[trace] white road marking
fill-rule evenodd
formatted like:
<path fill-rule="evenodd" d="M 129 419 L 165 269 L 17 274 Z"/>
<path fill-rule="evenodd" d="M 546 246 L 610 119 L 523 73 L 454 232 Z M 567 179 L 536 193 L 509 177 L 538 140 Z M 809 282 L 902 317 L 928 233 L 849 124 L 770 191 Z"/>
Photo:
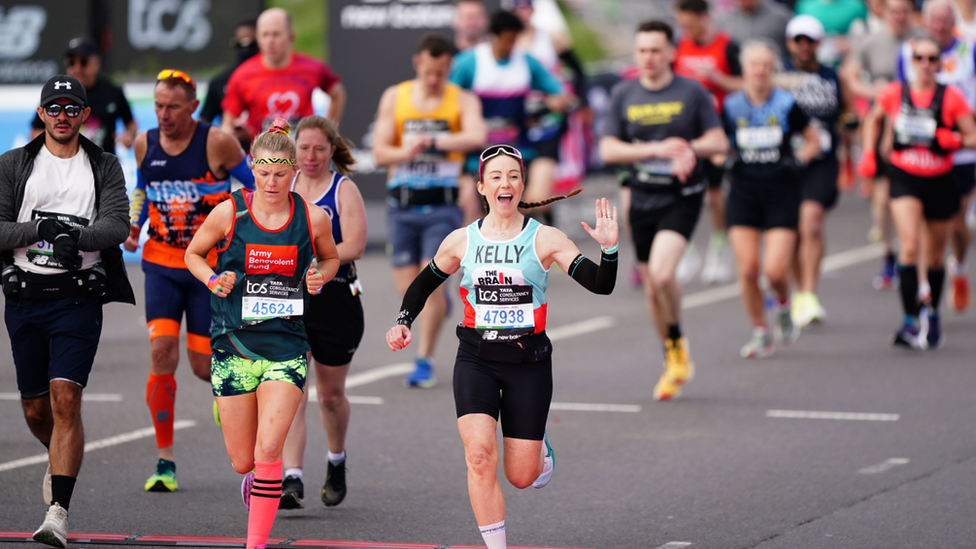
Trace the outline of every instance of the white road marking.
<path fill-rule="evenodd" d="M 348 376 L 345 387 L 349 389 L 378 381 L 390 377 L 407 374 L 413 371 L 414 367 L 413 362 L 409 363 L 398 363 L 365 371 L 361 373 Z"/>
<path fill-rule="evenodd" d="M 891 458 L 883 462 L 860 469 L 858 473 L 867 475 L 883 473 L 895 467 L 908 464 L 911 461 L 907 458 Z"/>
<path fill-rule="evenodd" d="M 882 421 L 893 422 L 899 420 L 899 414 L 881 413 L 861 413 L 818 411 L 782 410 L 767 410 L 766 417 L 775 418 L 810 419 L 844 420 L 859 421 Z"/>
<path fill-rule="evenodd" d="M 603 330 L 612 327 L 615 323 L 614 317 L 608 316 L 601 316 L 594 318 L 563 326 L 557 327 L 547 331 L 548 338 L 552 341 L 569 338 L 588 333 Z"/>
<path fill-rule="evenodd" d="M 123 398 L 122 394 L 112 393 L 82 393 L 82 402 L 121 402 Z M 19 393 L 0 393 L 0 401 L 20 401 L 21 398 Z"/>
<path fill-rule="evenodd" d="M 384 400 L 382 397 L 364 396 L 359 396 L 347 395 L 349 402 L 353 404 L 363 404 L 380 405 L 384 404 Z M 310 398 L 312 396 L 310 393 Z"/>
<path fill-rule="evenodd" d="M 821 272 L 826 273 L 838 270 L 883 256 L 885 252 L 883 246 L 879 244 L 872 244 L 830 255 L 824 258 L 821 265 Z M 685 296 L 682 300 L 682 309 L 686 310 L 716 303 L 739 296 L 741 292 L 738 282 L 708 289 Z"/>
<path fill-rule="evenodd" d="M 688 547 L 693 544 L 690 542 L 680 542 L 674 541 L 676 542 L 669 542 L 657 548 L 658 549 L 678 549 Z"/>
<path fill-rule="evenodd" d="M 637 405 L 617 404 L 574 403 L 564 402 L 551 402 L 550 410 L 567 411 L 607 412 L 616 412 L 637 413 L 641 411 L 641 406 Z"/>
<path fill-rule="evenodd" d="M 141 429 L 95 441 L 86 443 L 84 447 L 84 452 L 88 452 L 125 443 L 144 438 L 150 437 L 156 435 L 153 427 Z M 0 472 L 36 464 L 46 463 L 49 458 L 47 453 L 44 453 L 0 464 Z M 173 429 L 178 430 L 196 426 L 198 422 L 191 420 L 182 420 L 174 422 Z"/>

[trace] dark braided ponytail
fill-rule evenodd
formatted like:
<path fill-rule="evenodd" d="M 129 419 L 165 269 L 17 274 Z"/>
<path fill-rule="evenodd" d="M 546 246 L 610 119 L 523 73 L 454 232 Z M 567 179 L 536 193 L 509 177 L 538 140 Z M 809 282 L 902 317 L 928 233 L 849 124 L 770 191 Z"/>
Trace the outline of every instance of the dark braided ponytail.
<path fill-rule="evenodd" d="M 555 202 L 575 196 L 583 191 L 583 187 L 579 187 L 565 195 L 556 195 L 542 201 L 530 203 L 520 202 L 518 204 L 519 209 L 530 209 L 545 206 Z M 490 210 L 488 202 L 484 195 L 480 195 L 482 205 L 486 215 Z"/>

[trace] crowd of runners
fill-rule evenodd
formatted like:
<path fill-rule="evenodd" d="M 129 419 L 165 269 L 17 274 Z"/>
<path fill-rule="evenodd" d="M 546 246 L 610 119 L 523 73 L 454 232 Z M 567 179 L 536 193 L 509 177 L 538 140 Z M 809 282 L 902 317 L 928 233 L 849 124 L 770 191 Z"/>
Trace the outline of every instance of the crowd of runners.
<path fill-rule="evenodd" d="M 548 274 L 554 266 L 597 295 L 614 291 L 618 261 L 618 218 L 637 259 L 631 279 L 643 290 L 651 322 L 662 343 L 664 368 L 652 390 L 654 400 L 673 400 L 696 373 L 689 342 L 695 331 L 681 321 L 682 284 L 700 267 L 704 284 L 739 281 L 749 327 L 739 356 L 760 359 L 797 340 L 803 329 L 828 317 L 817 291 L 827 218 L 842 193 L 858 187 L 871 202 L 871 238 L 886 247 L 875 288 L 895 288 L 904 310 L 892 342 L 913 349 L 935 349 L 943 343 L 940 319 L 942 294 L 957 313 L 969 307 L 967 210 L 976 180 L 976 12 L 972 0 L 868 0 L 801 0 L 793 6 L 767 0 L 738 0 L 733 6 L 701 0 L 676 0 L 672 23 L 652 19 L 635 26 L 632 63 L 612 89 L 595 145 L 600 161 L 620 175 L 620 196 L 596 200 L 594 225 L 578 220 L 601 248 L 599 263 L 588 259 L 554 224 L 550 204 L 577 193 L 552 196 L 559 171 L 578 169 L 581 120 L 590 120 L 586 76 L 567 35 L 536 25 L 532 0 L 513 0 L 491 15 L 478 0 L 457 0 L 454 38 L 426 33 L 413 51 L 414 78 L 388 87 L 377 104 L 372 149 L 376 165 L 386 168 L 388 250 L 394 285 L 404 300 L 385 339 L 391 351 L 405 350 L 418 333 L 408 387 L 429 388 L 436 385 L 434 350 L 450 310 L 446 279 L 460 271 L 459 296 L 464 314 L 453 376 L 458 428 L 465 450 L 471 506 L 488 549 L 505 549 L 505 506 L 497 476 L 500 421 L 505 475 L 516 488 L 545 487 L 556 463 L 545 432 L 552 392 L 552 344 L 546 335 Z M 77 38 L 65 49 L 66 74 L 53 77 L 42 90 L 31 143 L 0 156 L 0 234 L 6 314 L 24 412 L 30 430 L 51 452 L 43 485 L 47 514 L 34 539 L 65 548 L 70 502 L 84 447 L 79 404 L 98 345 L 102 303 L 134 301 L 118 248 L 141 252 L 149 346 L 146 399 L 156 436 L 159 460 L 143 488 L 161 493 L 178 490 L 173 437 L 181 325 L 185 316 L 187 361 L 195 376 L 212 384 L 215 414 L 248 511 L 247 549 L 265 546 L 278 509 L 304 508 L 305 408 L 313 379 L 328 445 L 322 504 L 336 507 L 347 496 L 345 442 L 351 413 L 344 383 L 365 331 L 357 262 L 367 246 L 366 205 L 353 177 L 356 160 L 339 126 L 347 102 L 356 101 L 326 64 L 293 51 L 295 35 L 287 12 L 271 8 L 236 29 L 236 66 L 212 82 L 200 120 L 196 81 L 177 67 L 158 73 L 153 94 L 158 127 L 139 132 L 121 90 L 99 75 L 100 55 L 92 40 Z M 114 151 L 116 141 L 135 152 L 138 182 L 128 198 Z M 710 232 L 704 261 L 690 243 L 705 208 Z M 315 115 L 311 95 L 318 88 L 330 97 L 328 112 Z M 126 132 L 114 135 L 117 118 Z"/>

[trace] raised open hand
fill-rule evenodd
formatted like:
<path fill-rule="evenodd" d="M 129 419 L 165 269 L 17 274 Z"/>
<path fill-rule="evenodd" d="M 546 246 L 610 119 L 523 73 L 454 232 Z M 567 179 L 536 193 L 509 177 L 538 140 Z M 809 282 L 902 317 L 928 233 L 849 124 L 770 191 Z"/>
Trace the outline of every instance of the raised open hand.
<path fill-rule="evenodd" d="M 595 201 L 596 224 L 593 229 L 585 222 L 580 222 L 584 229 L 600 244 L 602 248 L 610 248 L 617 244 L 618 238 L 617 210 L 615 206 L 611 208 L 606 198 L 602 198 Z"/>

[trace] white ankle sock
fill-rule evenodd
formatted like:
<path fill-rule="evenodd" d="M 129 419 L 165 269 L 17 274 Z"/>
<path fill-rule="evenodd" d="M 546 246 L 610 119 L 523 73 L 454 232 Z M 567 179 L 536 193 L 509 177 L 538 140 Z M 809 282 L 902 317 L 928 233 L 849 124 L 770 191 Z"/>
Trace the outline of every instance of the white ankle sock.
<path fill-rule="evenodd" d="M 485 526 L 479 526 L 480 531 L 484 541 L 488 549 L 507 549 L 507 545 L 505 527 L 505 521 L 503 520 L 497 523 Z"/>
<path fill-rule="evenodd" d="M 344 449 L 341 453 L 336 454 L 328 451 L 327 457 L 329 462 L 333 465 L 338 465 L 344 462 L 346 458 L 346 453 Z"/>
<path fill-rule="evenodd" d="M 299 468 L 289 468 L 284 471 L 284 477 L 286 478 L 290 476 L 298 479 L 299 480 L 303 480 L 303 469 Z"/>

